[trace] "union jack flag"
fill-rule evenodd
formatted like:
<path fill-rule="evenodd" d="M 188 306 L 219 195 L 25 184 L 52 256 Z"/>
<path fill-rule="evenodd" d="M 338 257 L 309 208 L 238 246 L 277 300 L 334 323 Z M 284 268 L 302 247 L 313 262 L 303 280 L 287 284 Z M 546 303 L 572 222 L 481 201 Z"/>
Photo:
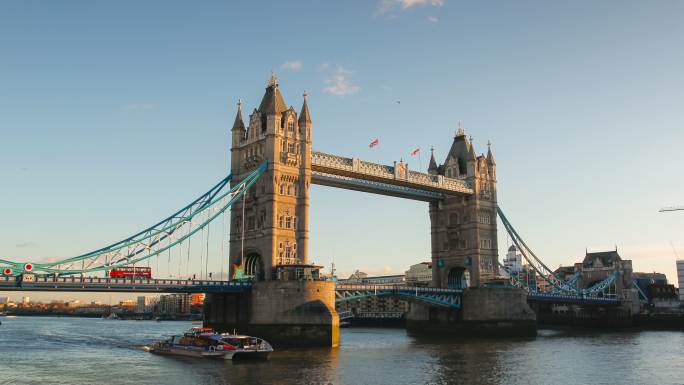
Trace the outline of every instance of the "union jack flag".
<path fill-rule="evenodd" d="M 369 148 L 372 148 L 378 145 L 379 145 L 379 138 L 374 139 L 369 145 Z"/>
<path fill-rule="evenodd" d="M 412 156 L 415 156 L 419 154 L 420 152 L 420 148 L 417 148 L 409 154 Z"/>

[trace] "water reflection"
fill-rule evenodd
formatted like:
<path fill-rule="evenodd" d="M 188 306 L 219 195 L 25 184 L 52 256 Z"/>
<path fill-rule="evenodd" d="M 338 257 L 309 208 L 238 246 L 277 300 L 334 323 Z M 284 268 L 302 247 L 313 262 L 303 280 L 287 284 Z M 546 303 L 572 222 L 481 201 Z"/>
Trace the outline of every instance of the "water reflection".
<path fill-rule="evenodd" d="M 684 354 L 684 332 L 641 332 L 627 331 L 608 333 L 571 330 L 541 330 L 535 339 L 464 339 L 460 340 L 430 339 L 407 336 L 403 329 L 343 329 L 341 347 L 333 349 L 293 349 L 276 351 L 268 361 L 228 361 L 153 355 L 140 350 L 141 346 L 162 335 L 178 333 L 188 328 L 189 324 L 178 322 L 116 321 L 20 317 L 4 320 L 0 330 L 0 373 L 5 373 L 0 382 L 19 384 L 43 383 L 84 384 L 100 383 L 115 384 L 208 384 L 280 384 L 284 385 L 363 384 L 514 384 L 682 384 L 682 371 L 678 364 Z"/>

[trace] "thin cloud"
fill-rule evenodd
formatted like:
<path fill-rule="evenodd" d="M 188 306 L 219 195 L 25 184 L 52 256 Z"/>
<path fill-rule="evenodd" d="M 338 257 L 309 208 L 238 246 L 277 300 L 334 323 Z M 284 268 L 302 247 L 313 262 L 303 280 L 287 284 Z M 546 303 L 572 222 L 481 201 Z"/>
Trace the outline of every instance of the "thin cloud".
<path fill-rule="evenodd" d="M 405 10 L 412 7 L 421 6 L 428 6 L 439 7 L 444 6 L 445 0 L 381 0 L 378 7 L 377 14 L 386 14 L 395 10 Z"/>
<path fill-rule="evenodd" d="M 122 110 L 127 111 L 144 111 L 153 110 L 157 108 L 157 104 L 147 103 L 131 103 L 133 104 L 129 104 L 122 107 Z"/>
<path fill-rule="evenodd" d="M 436 23 L 440 20 L 437 17 L 431 16 L 427 18 L 428 21 L 432 23 Z"/>
<path fill-rule="evenodd" d="M 350 76 L 355 72 L 346 69 L 342 66 L 338 65 L 334 73 L 331 74 L 324 82 L 328 85 L 322 90 L 326 93 L 329 93 L 338 96 L 345 96 L 354 94 L 360 91 L 361 87 L 353 83 Z"/>
<path fill-rule="evenodd" d="M 295 60 L 293 61 L 288 61 L 282 64 L 281 64 L 280 68 L 282 69 L 295 71 L 300 70 L 303 68 L 303 62 L 300 60 Z"/>
<path fill-rule="evenodd" d="M 30 242 L 26 242 L 18 244 L 15 245 L 16 248 L 24 248 L 33 247 L 37 246 L 37 243 L 32 241 L 28 241 Z"/>

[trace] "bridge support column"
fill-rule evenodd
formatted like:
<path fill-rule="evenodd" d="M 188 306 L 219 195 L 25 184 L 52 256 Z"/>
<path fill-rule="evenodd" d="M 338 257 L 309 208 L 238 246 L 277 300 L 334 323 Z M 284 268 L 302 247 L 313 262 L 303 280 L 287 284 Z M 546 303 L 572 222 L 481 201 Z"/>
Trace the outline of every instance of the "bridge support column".
<path fill-rule="evenodd" d="M 410 303 L 410 309 L 407 315 L 407 331 L 412 334 L 437 334 L 441 336 L 480 336 L 489 337 L 512 336 L 536 336 L 536 315 L 527 303 L 527 294 L 524 290 L 515 288 L 490 288 L 480 287 L 464 290 L 462 308 L 458 310 L 415 303 Z"/>
<path fill-rule="evenodd" d="M 236 294 L 209 294 L 205 300 L 204 326 L 211 327 L 220 332 L 236 332 L 257 336 L 268 341 L 276 347 L 335 347 L 339 345 L 339 318 L 335 310 L 335 291 L 333 282 L 313 281 L 267 281 L 254 283 L 251 292 Z"/>

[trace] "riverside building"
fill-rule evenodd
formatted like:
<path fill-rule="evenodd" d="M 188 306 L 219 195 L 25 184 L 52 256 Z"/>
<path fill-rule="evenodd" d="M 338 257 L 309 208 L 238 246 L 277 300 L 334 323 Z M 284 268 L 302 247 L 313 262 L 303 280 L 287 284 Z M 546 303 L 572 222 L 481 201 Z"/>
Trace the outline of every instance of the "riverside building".
<path fill-rule="evenodd" d="M 684 260 L 678 260 L 676 261 L 677 271 L 678 280 L 679 296 L 679 300 L 683 302 L 684 302 Z"/>

